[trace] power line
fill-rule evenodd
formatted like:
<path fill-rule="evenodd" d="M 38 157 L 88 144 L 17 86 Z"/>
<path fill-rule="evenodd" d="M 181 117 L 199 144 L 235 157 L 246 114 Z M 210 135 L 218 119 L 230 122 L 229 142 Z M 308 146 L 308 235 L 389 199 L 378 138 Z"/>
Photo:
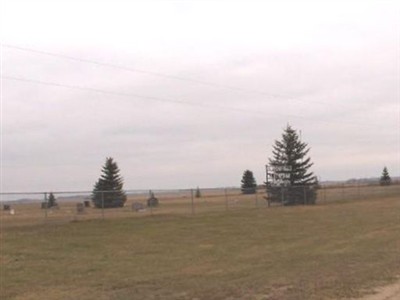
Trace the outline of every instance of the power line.
<path fill-rule="evenodd" d="M 93 64 L 106 67 L 123 70 L 129 72 L 140 73 L 153 76 L 176 80 L 192 82 L 193 83 L 227 89 L 237 91 L 248 92 L 260 94 L 267 95 L 271 97 L 282 98 L 289 98 L 286 96 L 259 91 L 229 86 L 214 83 L 195 79 L 191 78 L 178 76 L 174 75 L 139 69 L 134 68 L 130 68 L 107 63 L 100 62 L 92 60 L 74 57 L 66 55 L 49 52 L 22 47 L 7 44 L 3 44 L 2 46 L 8 48 L 40 54 L 50 56 L 71 60 L 79 62 Z"/>
<path fill-rule="evenodd" d="M 29 79 L 26 78 L 3 75 L 2 78 L 5 79 L 17 81 L 37 84 L 58 87 L 79 90 L 111 95 L 118 96 L 127 97 L 131 97 L 145 99 L 153 101 L 164 102 L 178 104 L 192 106 L 198 106 L 208 108 L 216 108 L 226 110 L 230 110 L 240 112 L 244 112 L 261 115 L 265 115 L 260 112 L 236 108 L 217 105 L 212 105 L 196 102 L 190 102 L 179 100 L 158 97 L 152 96 L 143 95 L 132 93 L 126 93 L 110 91 L 99 89 L 74 85 L 61 84 L 59 83 L 44 81 Z"/>
<path fill-rule="evenodd" d="M 99 89 L 93 88 L 74 85 L 70 85 L 52 82 L 35 80 L 26 78 L 2 75 L 2 79 L 4 79 L 16 81 L 56 87 L 72 89 L 76 90 L 93 92 L 98 93 L 123 97 L 130 97 L 145 99 L 153 101 L 171 103 L 190 106 L 201 107 L 209 109 L 215 109 L 226 110 L 244 113 L 248 113 L 256 115 L 265 117 L 267 115 L 265 113 L 258 111 L 244 109 L 231 107 L 212 104 L 207 104 L 196 102 L 189 102 L 185 101 L 152 96 L 143 95 L 131 93 L 126 93 L 110 91 Z M 284 117 L 297 118 L 302 119 L 308 121 L 316 121 L 309 118 L 298 115 L 281 114 L 275 113 L 273 115 L 279 115 Z M 364 127 L 367 126 L 374 126 L 371 124 L 362 124 L 350 122 L 340 122 L 342 124 L 348 124 L 360 126 Z M 329 123 L 327 124 L 333 123 L 337 124 L 339 122 L 335 122 L 323 120 L 318 120 L 318 122 Z"/>
<path fill-rule="evenodd" d="M 322 105 L 326 105 L 331 103 L 326 102 L 311 100 L 307 101 L 286 95 L 272 93 L 268 93 L 263 91 L 248 89 L 226 85 L 219 84 L 211 82 L 185 77 L 151 71 L 127 67 L 86 59 L 71 56 L 67 55 L 50 52 L 39 50 L 8 44 L 2 44 L 2 46 L 7 48 L 49 56 L 55 57 L 78 62 L 92 64 L 104 67 L 108 67 L 110 68 L 117 69 L 129 72 L 137 73 L 169 79 L 189 82 L 197 84 L 239 92 L 246 93 L 256 94 L 284 100 L 292 100 L 305 103 L 307 104 L 314 103 Z M 341 106 L 345 105 L 339 104 Z"/>

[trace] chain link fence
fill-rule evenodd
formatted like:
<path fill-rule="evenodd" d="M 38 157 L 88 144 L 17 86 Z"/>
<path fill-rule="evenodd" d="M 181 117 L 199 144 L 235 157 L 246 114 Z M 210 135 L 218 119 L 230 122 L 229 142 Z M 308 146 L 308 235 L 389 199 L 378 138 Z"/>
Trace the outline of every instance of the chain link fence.
<path fill-rule="evenodd" d="M 93 195 L 91 191 L 28 193 L 0 193 L 2 225 L 28 225 L 40 223 L 61 223 L 73 221 L 96 219 L 104 219 L 122 217 L 140 217 L 154 215 L 193 215 L 207 213 L 216 213 L 247 209 L 258 209 L 285 205 L 289 199 L 287 191 L 284 187 L 279 187 L 282 197 L 277 201 L 269 201 L 265 188 L 250 189 L 230 188 L 166 190 L 126 190 L 127 200 L 120 207 L 110 208 L 104 202 L 96 205 L 92 202 Z M 394 184 L 387 186 L 354 184 L 350 185 L 343 184 L 339 185 L 321 186 L 317 191 L 317 205 L 335 202 L 342 202 L 381 197 L 400 196 L 400 184 Z M 296 194 L 298 198 L 304 195 L 304 199 L 300 199 L 301 204 L 307 204 L 307 194 L 304 187 L 296 187 Z M 100 192 L 100 199 L 109 202 L 106 191 Z"/>

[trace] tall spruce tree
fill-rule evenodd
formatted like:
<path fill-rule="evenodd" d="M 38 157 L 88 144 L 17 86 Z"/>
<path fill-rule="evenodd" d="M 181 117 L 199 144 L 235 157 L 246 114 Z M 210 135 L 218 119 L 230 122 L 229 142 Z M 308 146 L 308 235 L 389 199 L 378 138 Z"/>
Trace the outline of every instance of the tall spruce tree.
<path fill-rule="evenodd" d="M 242 177 L 241 184 L 241 190 L 243 194 L 254 194 L 256 191 L 256 181 L 254 177 L 253 172 L 249 170 L 245 170 Z"/>
<path fill-rule="evenodd" d="M 110 157 L 106 158 L 106 162 L 102 169 L 102 173 L 100 177 L 94 186 L 92 194 L 92 200 L 95 207 L 100 208 L 105 208 L 122 207 L 128 198 L 123 190 L 123 178 L 119 174 L 120 171 L 116 162 Z"/>
<path fill-rule="evenodd" d="M 316 192 L 318 188 L 318 182 L 314 174 L 310 170 L 313 164 L 307 155 L 310 149 L 307 144 L 301 141 L 296 131 L 288 124 L 283 133 L 280 141 L 276 140 L 272 150 L 273 157 L 269 159 L 270 169 L 275 170 L 274 177 L 281 180 L 273 182 L 267 182 L 267 191 L 270 201 L 281 202 L 286 205 L 307 204 L 315 204 L 316 198 Z"/>
<path fill-rule="evenodd" d="M 383 169 L 382 174 L 380 178 L 380 185 L 390 185 L 391 183 L 391 176 L 390 178 L 389 173 L 386 166 Z"/>

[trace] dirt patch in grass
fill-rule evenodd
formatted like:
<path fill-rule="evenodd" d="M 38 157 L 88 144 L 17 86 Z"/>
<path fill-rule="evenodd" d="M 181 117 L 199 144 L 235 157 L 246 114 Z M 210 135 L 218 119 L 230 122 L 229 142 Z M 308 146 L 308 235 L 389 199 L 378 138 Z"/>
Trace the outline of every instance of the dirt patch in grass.
<path fill-rule="evenodd" d="M 396 300 L 400 299 L 400 281 L 388 285 L 375 288 L 372 293 L 370 293 L 360 298 L 354 299 L 355 300 Z"/>

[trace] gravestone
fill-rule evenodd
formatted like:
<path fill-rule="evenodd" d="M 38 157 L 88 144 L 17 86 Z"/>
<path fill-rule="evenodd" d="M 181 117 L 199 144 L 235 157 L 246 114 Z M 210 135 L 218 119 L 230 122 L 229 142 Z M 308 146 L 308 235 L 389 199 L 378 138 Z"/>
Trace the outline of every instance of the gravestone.
<path fill-rule="evenodd" d="M 7 204 L 4 204 L 3 207 L 4 212 L 5 211 L 9 211 L 11 208 L 11 206 Z"/>
<path fill-rule="evenodd" d="M 87 208 L 90 207 L 90 201 L 89 200 L 85 200 L 84 202 L 84 206 Z"/>
<path fill-rule="evenodd" d="M 144 205 L 142 203 L 138 202 L 134 202 L 132 205 L 132 210 L 136 211 L 137 212 L 138 212 L 142 210 L 144 210 Z"/>
<path fill-rule="evenodd" d="M 85 210 L 84 205 L 83 203 L 77 203 L 76 205 L 77 213 L 82 214 L 80 213 L 84 213 Z"/>

